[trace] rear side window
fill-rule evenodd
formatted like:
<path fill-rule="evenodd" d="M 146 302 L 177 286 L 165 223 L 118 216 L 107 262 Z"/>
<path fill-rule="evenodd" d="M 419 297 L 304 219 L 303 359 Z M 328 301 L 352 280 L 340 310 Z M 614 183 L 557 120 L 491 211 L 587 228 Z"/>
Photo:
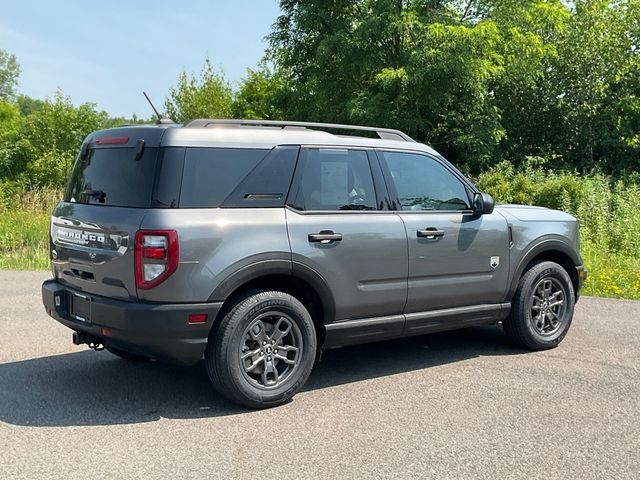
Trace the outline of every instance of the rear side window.
<path fill-rule="evenodd" d="M 317 210 L 377 210 L 376 193 L 367 153 L 363 150 L 357 150 L 326 148 L 308 148 L 301 157 L 301 173 L 298 190 L 292 205 L 297 209 L 310 211 Z"/>
<path fill-rule="evenodd" d="M 180 194 L 180 208 L 217 208 L 227 198 L 238 185 L 258 164 L 269 152 L 269 150 L 257 149 L 188 148 L 186 152 Z"/>
<path fill-rule="evenodd" d="M 70 182 L 65 197 L 65 201 L 75 203 L 140 208 L 150 208 L 158 150 L 158 148 L 144 148 L 142 156 L 136 160 L 136 148 L 90 148 L 84 157 L 77 160 L 71 175 Z"/>

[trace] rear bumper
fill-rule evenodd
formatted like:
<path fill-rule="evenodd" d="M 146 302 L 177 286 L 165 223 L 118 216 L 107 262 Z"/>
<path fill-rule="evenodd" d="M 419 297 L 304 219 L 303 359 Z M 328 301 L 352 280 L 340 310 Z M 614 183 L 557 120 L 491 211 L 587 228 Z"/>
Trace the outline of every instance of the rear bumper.
<path fill-rule="evenodd" d="M 77 332 L 85 332 L 98 338 L 106 346 L 112 345 L 131 352 L 186 365 L 193 364 L 202 359 L 204 354 L 212 324 L 222 306 L 222 302 L 195 304 L 163 304 L 143 302 L 130 302 L 92 295 L 71 289 L 52 279 L 44 282 L 42 286 L 42 299 L 47 314 L 64 325 Z M 89 313 L 87 321 L 82 321 L 71 315 L 71 299 L 74 294 L 79 294 L 90 299 Z M 200 324 L 188 324 L 189 314 L 207 314 L 207 322 Z"/>

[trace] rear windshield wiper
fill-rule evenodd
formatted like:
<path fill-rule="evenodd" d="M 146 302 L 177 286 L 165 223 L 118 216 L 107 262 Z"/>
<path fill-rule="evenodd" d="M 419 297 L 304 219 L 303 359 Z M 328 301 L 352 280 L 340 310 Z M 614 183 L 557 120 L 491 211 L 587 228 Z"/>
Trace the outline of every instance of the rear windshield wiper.
<path fill-rule="evenodd" d="M 81 192 L 82 195 L 84 195 L 95 198 L 99 203 L 104 203 L 106 198 L 106 192 L 105 192 L 101 190 L 96 190 L 86 189 Z"/>

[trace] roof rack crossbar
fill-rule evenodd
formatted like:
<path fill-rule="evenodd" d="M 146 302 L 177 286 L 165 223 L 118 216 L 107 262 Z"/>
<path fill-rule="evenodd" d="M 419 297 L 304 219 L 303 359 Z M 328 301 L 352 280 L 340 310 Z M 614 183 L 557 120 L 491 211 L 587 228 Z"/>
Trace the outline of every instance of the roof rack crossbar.
<path fill-rule="evenodd" d="M 316 128 L 321 129 L 337 129 L 353 131 L 359 131 L 374 132 L 382 139 L 400 139 L 409 142 L 415 142 L 412 138 L 402 131 L 394 129 L 363 126 L 359 126 L 340 124 L 291 121 L 265 120 L 216 119 L 195 119 L 184 125 L 185 127 L 196 128 L 204 128 L 219 125 L 227 125 L 268 126 L 285 128 L 288 127 L 299 127 L 312 129 Z"/>

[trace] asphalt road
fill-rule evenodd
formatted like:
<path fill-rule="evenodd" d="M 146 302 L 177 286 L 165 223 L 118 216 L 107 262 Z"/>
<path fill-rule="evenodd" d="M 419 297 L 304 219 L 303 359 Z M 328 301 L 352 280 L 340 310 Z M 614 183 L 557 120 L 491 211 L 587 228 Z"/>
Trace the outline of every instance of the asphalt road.
<path fill-rule="evenodd" d="M 326 352 L 304 391 L 285 406 L 265 411 L 246 411 L 226 403 L 211 390 L 202 365 L 186 368 L 157 364 L 130 364 L 109 354 L 71 345 L 71 332 L 46 316 L 40 303 L 40 284 L 48 275 L 42 272 L 0 272 L 0 479 L 74 478 L 227 478 L 268 479 L 343 478 L 640 478 L 640 302 L 584 298 L 579 302 L 571 331 L 559 349 L 540 353 L 523 352 L 508 346 L 499 325 Z"/>

